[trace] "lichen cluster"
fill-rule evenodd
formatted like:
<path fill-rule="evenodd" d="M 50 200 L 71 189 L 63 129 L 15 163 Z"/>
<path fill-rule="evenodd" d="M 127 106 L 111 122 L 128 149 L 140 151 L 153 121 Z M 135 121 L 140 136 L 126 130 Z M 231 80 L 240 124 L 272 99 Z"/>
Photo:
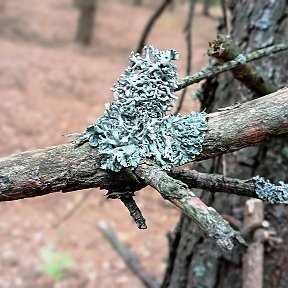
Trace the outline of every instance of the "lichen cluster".
<path fill-rule="evenodd" d="M 84 134 L 91 146 L 96 147 L 103 156 L 101 168 L 115 171 L 119 171 L 123 167 L 136 167 L 142 158 L 151 158 L 164 169 L 168 170 L 175 166 L 181 165 L 190 161 L 201 152 L 201 144 L 204 138 L 204 133 L 207 129 L 205 113 L 193 113 L 183 117 L 179 115 L 167 115 L 174 105 L 176 98 L 173 94 L 176 84 L 177 68 L 171 61 L 178 59 L 178 53 L 174 50 L 160 51 L 152 46 L 144 47 L 143 55 L 131 53 L 130 60 L 131 66 L 126 69 L 112 89 L 114 96 L 113 102 L 105 105 L 106 109 L 104 115 L 98 119 L 97 123 L 89 126 Z"/>
<path fill-rule="evenodd" d="M 260 199 L 267 201 L 271 203 L 277 203 L 288 204 L 288 185 L 281 181 L 280 180 L 279 185 L 272 184 L 269 180 L 265 180 L 264 178 L 259 176 L 254 176 L 253 179 L 255 183 L 256 188 L 256 192 Z"/>

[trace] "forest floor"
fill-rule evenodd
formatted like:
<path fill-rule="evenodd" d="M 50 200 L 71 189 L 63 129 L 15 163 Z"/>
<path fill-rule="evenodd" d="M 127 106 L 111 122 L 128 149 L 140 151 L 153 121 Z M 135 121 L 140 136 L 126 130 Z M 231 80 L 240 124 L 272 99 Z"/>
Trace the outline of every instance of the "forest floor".
<path fill-rule="evenodd" d="M 70 0 L 8 0 L 1 0 L 0 5 L 0 97 L 1 101 L 0 110 L 0 156 L 7 156 L 12 153 L 64 143 L 70 141 L 63 134 L 83 131 L 90 124 L 96 121 L 103 112 L 104 103 L 112 100 L 112 94 L 109 89 L 128 65 L 128 55 L 136 47 L 144 26 L 160 1 L 142 1 L 146 4 L 141 7 L 132 6 L 132 1 L 99 0 L 98 3 L 93 44 L 87 48 L 81 47 L 74 42 L 78 13 Z M 129 270 L 101 234 L 98 227 L 100 222 L 104 221 L 115 230 L 122 242 L 134 251 L 148 271 L 161 280 L 164 271 L 167 254 L 167 232 L 173 229 L 180 213 L 153 190 L 146 188 L 135 197 L 147 220 L 148 230 L 138 230 L 120 201 L 108 200 L 102 195 L 106 192 L 97 189 L 74 192 L 65 194 L 55 193 L 42 197 L 11 202 L 1 202 L 0 207 L 0 288 L 31 287 L 50 287 L 65 288 L 88 287 L 92 288 L 123 287 L 143 287 L 141 283 Z M 185 75 L 186 52 L 185 39 L 183 33 L 188 5 L 184 3 L 162 15 L 153 30 L 148 42 L 161 49 L 175 49 L 181 54 L 177 64 L 180 78 Z M 192 70 L 195 72 L 208 62 L 208 58 L 205 53 L 209 41 L 215 40 L 217 20 L 201 16 L 202 6 L 197 5 L 193 30 L 193 59 Z M 57 255 L 65 262 L 70 262 L 60 252 L 64 252 L 75 261 L 73 267 L 67 270 L 62 280 L 56 280 L 47 273 L 49 261 L 42 258 L 43 251 Z M 189 113 L 196 105 L 187 95 L 182 113 Z M 66 221 L 65 216 L 81 199 L 83 202 Z M 213 7 L 211 12 L 215 16 L 221 15 L 217 7 Z M 52 262 L 52 270 L 57 266 L 55 258 Z"/>

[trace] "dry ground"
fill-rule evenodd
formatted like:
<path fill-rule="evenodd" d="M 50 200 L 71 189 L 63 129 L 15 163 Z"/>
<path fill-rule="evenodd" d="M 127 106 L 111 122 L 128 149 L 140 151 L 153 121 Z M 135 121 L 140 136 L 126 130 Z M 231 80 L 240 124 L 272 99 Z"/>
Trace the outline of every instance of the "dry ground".
<path fill-rule="evenodd" d="M 99 0 L 94 41 L 90 48 L 83 48 L 73 43 L 77 20 L 77 11 L 72 4 L 72 0 L 5 0 L 0 3 L 0 95 L 1 99 L 0 112 L 1 133 L 0 142 L 0 155 L 4 156 L 21 151 L 64 143 L 69 140 L 61 135 L 73 132 L 82 131 L 102 113 L 104 103 L 112 100 L 112 94 L 109 89 L 128 64 L 127 58 L 131 50 L 135 49 L 142 30 L 145 23 L 160 1 L 151 1 L 141 8 L 135 7 L 128 1 Z M 123 242 L 134 250 L 148 270 L 161 279 L 164 270 L 167 251 L 166 232 L 174 227 L 178 217 L 178 211 L 165 202 L 152 189 L 145 189 L 136 197 L 147 219 L 148 229 L 143 231 L 138 230 L 121 203 L 115 200 L 108 201 L 102 196 L 104 192 L 94 189 L 90 196 L 70 218 L 61 224 L 62 218 L 88 191 L 80 191 L 66 194 L 56 193 L 43 197 L 18 201 L 0 203 L 0 288 L 29 287 L 100 287 L 142 287 L 141 283 L 125 266 L 123 262 L 104 239 L 98 229 L 98 223 L 103 219 L 116 231 Z M 181 54 L 178 63 L 180 77 L 184 75 L 185 67 L 185 44 L 182 32 L 186 17 L 187 4 L 176 7 L 175 11 L 166 11 L 155 27 L 149 41 L 158 48 L 174 48 Z M 208 42 L 215 38 L 216 22 L 200 15 L 201 7 L 197 5 L 197 10 L 193 33 L 193 72 L 207 62 L 205 51 Z M 44 247 L 51 247 L 57 251 L 66 251 L 75 260 L 75 266 L 69 270 L 62 281 L 55 281 L 43 271 L 44 266 L 38 251 Z M 188 96 L 183 113 L 189 112 L 194 105 Z M 214 14 L 219 14 L 218 9 L 212 9 Z"/>

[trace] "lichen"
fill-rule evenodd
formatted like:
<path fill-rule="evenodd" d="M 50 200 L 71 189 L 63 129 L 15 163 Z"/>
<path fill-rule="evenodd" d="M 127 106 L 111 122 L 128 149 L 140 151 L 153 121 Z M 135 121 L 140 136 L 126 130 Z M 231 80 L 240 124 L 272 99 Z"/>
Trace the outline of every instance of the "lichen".
<path fill-rule="evenodd" d="M 247 59 L 245 55 L 243 54 L 239 54 L 234 60 L 238 62 L 240 64 L 245 64 L 247 61 Z"/>
<path fill-rule="evenodd" d="M 256 193 L 259 197 L 261 199 L 265 201 L 267 201 L 271 203 L 277 203 L 288 204 L 288 184 L 286 184 L 282 181 L 279 182 L 280 185 L 271 184 L 269 180 L 266 180 L 262 177 L 256 176 L 252 178 L 254 180 L 256 188 Z"/>
<path fill-rule="evenodd" d="M 97 147 L 103 158 L 101 168 L 115 171 L 119 171 L 123 167 L 136 167 L 142 158 L 151 158 L 164 169 L 168 170 L 175 166 L 184 164 L 194 159 L 202 150 L 201 144 L 204 139 L 204 133 L 207 129 L 206 114 L 193 112 L 186 116 L 168 114 L 174 105 L 176 97 L 172 94 L 177 87 L 176 82 L 177 71 L 176 66 L 170 61 L 178 59 L 178 53 L 174 50 L 160 51 L 152 46 L 144 47 L 143 55 L 131 53 L 129 58 L 131 66 L 126 69 L 111 90 L 114 92 L 114 102 L 105 104 L 106 109 L 104 115 L 99 118 L 97 123 L 89 126 L 83 135 L 89 142 L 92 147 Z"/>

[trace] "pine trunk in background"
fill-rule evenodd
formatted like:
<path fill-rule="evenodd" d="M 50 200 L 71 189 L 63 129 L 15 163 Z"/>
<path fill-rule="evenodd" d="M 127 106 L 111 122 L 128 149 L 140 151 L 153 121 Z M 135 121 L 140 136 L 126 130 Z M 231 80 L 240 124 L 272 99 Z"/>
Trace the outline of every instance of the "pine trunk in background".
<path fill-rule="evenodd" d="M 211 0 L 203 0 L 203 8 L 202 12 L 204 16 L 209 16 L 209 9 L 211 4 Z"/>
<path fill-rule="evenodd" d="M 134 5 L 139 6 L 140 6 L 144 3 L 143 2 L 142 0 L 135 0 L 133 1 Z"/>
<path fill-rule="evenodd" d="M 93 37 L 94 25 L 94 20 L 96 12 L 96 0 L 76 0 L 75 3 L 76 7 L 79 9 L 79 13 L 77 30 L 75 38 L 76 42 L 77 42 L 83 45 L 90 45 L 92 41 Z"/>
<path fill-rule="evenodd" d="M 196 288 L 200 287 L 211 288 L 225 288 L 229 287 L 238 288 L 242 287 L 242 256 L 240 251 L 229 254 L 219 250 L 211 240 L 201 236 L 195 225 L 186 216 L 182 216 L 174 232 L 169 238 L 169 254 L 167 268 L 162 287 Z M 232 17 L 232 39 L 246 52 L 250 52 L 259 48 L 287 41 L 288 37 L 288 4 L 286 0 L 271 1 L 267 0 L 254 1 L 246 0 L 232 0 L 229 7 Z M 245 179 L 258 174 L 274 181 L 288 181 L 288 137 L 280 137 L 262 146 L 248 148 L 211 160 L 203 161 L 202 166 L 208 172 L 223 173 L 227 176 Z M 288 281 L 288 208 L 283 205 L 271 205 L 265 204 L 265 218 L 283 241 L 272 245 L 265 244 L 264 271 L 263 275 L 264 281 L 264 287 L 279 288 L 286 288 Z M 230 72 L 208 80 L 206 87 L 204 104 L 209 112 L 217 110 L 217 108 L 231 105 L 237 102 L 244 102 L 259 96 L 254 94 L 231 76 Z M 265 79 L 270 79 L 279 89 L 287 84 L 287 73 L 288 61 L 287 52 L 283 52 L 260 59 L 255 62 Z M 233 195 L 217 194 L 202 192 L 208 203 L 217 209 L 217 211 L 239 221 L 243 220 L 244 203 L 247 199 Z"/>

